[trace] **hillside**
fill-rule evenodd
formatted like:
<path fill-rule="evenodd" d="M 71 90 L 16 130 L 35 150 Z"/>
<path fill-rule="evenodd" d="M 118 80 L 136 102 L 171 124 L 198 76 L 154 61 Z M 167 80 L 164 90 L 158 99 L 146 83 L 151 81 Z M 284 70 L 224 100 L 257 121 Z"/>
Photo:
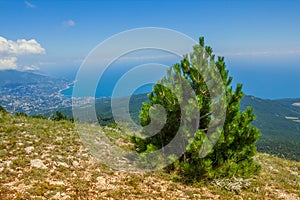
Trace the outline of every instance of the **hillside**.
<path fill-rule="evenodd" d="M 58 78 L 40 74 L 36 72 L 19 71 L 15 70 L 0 70 L 0 105 L 1 105 L 11 112 L 23 112 L 29 114 L 32 112 L 40 112 L 44 110 L 51 109 L 55 109 L 66 105 L 71 106 L 70 99 L 63 99 L 59 91 L 67 87 L 70 82 L 69 80 Z"/>
<path fill-rule="evenodd" d="M 53 121 L 0 113 L 0 199 L 248 199 L 300 199 L 300 163 L 286 160 L 265 154 L 257 154 L 256 159 L 262 166 L 261 174 L 250 179 L 242 179 L 236 178 L 215 180 L 211 182 L 189 183 L 183 182 L 174 174 L 168 175 L 163 172 L 139 173 L 132 174 L 116 171 L 98 163 L 81 143 L 72 123 L 65 121 Z M 103 127 L 102 130 L 109 136 L 116 136 L 119 132 Z M 127 139 L 122 136 L 122 143 L 128 143 Z"/>
<path fill-rule="evenodd" d="M 27 71 L 9 70 L 1 70 L 0 77 L 0 88 L 14 88 L 18 86 L 24 86 L 32 84 L 41 85 L 52 83 L 52 85 L 56 84 L 56 87 L 62 84 L 64 84 L 69 81 L 68 80 L 60 78 L 50 76 L 46 75 L 36 72 Z"/>
<path fill-rule="evenodd" d="M 300 102 L 300 99 L 291 99 L 269 100 L 262 99 L 251 96 L 245 96 L 241 102 L 241 110 L 243 110 L 248 106 L 252 107 L 257 118 L 253 123 L 256 126 L 261 130 L 262 134 L 261 138 L 258 140 L 257 145 L 259 151 L 268 153 L 276 155 L 281 157 L 295 160 L 300 161 L 300 125 L 299 121 L 300 113 L 300 108 L 297 103 Z"/>

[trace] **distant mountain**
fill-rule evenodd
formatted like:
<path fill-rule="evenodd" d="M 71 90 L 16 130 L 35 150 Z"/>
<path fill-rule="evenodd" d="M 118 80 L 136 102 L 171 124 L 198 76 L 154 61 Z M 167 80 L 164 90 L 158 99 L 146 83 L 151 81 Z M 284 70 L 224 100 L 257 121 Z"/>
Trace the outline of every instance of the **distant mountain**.
<path fill-rule="evenodd" d="M 63 99 L 61 93 L 60 95 L 60 90 L 64 89 L 72 82 L 68 80 L 45 75 L 34 72 L 25 71 L 9 70 L 0 70 L 0 103 L 4 108 L 10 112 L 24 112 L 28 114 L 32 112 L 40 112 L 44 110 L 57 108 L 62 107 L 67 105 L 71 105 L 69 100 Z"/>
<path fill-rule="evenodd" d="M 0 73 L 0 87 L 7 87 L 11 85 L 13 86 L 17 85 L 33 83 L 42 82 L 48 81 L 45 79 L 55 79 L 52 77 L 37 73 L 37 72 L 26 71 L 10 70 L 1 70 Z"/>
<path fill-rule="evenodd" d="M 261 130 L 262 134 L 261 138 L 258 140 L 257 145 L 259 151 L 268 153 L 283 157 L 300 161 L 300 104 L 300 99 L 290 99 L 268 100 L 258 98 L 251 96 L 245 96 L 241 102 L 241 110 L 243 110 L 248 106 L 253 107 L 257 119 L 252 123 Z"/>

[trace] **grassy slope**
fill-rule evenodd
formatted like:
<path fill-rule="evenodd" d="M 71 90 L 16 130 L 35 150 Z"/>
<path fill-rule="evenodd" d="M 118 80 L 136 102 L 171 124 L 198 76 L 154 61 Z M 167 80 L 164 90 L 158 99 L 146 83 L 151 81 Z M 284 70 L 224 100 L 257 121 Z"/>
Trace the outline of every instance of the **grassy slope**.
<path fill-rule="evenodd" d="M 209 183 L 202 182 L 192 185 L 188 185 L 176 180 L 176 175 L 169 175 L 162 172 L 157 172 L 142 174 L 131 174 L 115 171 L 97 162 L 82 145 L 72 123 L 65 121 L 55 122 L 47 120 L 21 117 L 0 113 L 0 199 L 126 199 L 232 199 L 300 199 L 300 163 L 273 157 L 266 154 L 258 154 L 256 158 L 262 166 L 261 174 L 250 180 L 235 179 L 225 180 L 215 180 Z M 33 159 L 40 159 L 44 165 L 44 169 L 30 166 Z M 107 130 L 107 134 L 116 135 L 115 131 Z M 31 151 L 26 152 L 25 147 L 34 147 Z"/>

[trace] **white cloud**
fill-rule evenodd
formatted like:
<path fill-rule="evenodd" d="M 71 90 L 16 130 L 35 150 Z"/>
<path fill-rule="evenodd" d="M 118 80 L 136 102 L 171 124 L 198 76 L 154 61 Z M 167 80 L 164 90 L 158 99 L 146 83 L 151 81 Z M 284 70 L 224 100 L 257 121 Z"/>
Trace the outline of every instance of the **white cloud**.
<path fill-rule="evenodd" d="M 33 4 L 28 1 L 24 1 L 25 5 L 29 8 L 36 8 L 36 5 Z"/>
<path fill-rule="evenodd" d="M 71 20 L 64 21 L 63 24 L 64 27 L 71 27 L 75 26 L 75 22 L 74 21 L 70 19 Z"/>
<path fill-rule="evenodd" d="M 28 71 L 32 71 L 41 69 L 37 66 L 33 65 L 28 65 L 30 66 L 25 66 L 24 65 L 23 70 Z"/>
<path fill-rule="evenodd" d="M 5 38 L 0 36 L 0 70 L 7 69 L 16 69 L 17 67 L 17 62 L 18 56 L 21 56 L 35 54 L 45 54 L 46 52 L 44 48 L 34 39 L 28 40 L 23 39 L 19 39 L 16 41 L 8 40 Z"/>
<path fill-rule="evenodd" d="M 36 40 L 32 39 L 31 40 L 19 39 L 16 41 L 8 40 L 5 38 L 0 36 L 0 54 L 9 55 L 16 55 L 35 54 L 45 54 L 45 50 Z"/>
<path fill-rule="evenodd" d="M 4 57 L 2 58 L 1 56 L 0 61 L 0 70 L 12 69 L 16 69 L 17 67 L 17 58 L 15 57 Z"/>

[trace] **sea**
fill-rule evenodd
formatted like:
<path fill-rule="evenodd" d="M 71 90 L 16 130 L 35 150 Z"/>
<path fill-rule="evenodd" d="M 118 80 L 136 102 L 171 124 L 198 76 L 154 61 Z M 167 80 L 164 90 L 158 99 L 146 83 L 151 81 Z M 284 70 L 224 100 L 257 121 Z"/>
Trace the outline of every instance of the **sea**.
<path fill-rule="evenodd" d="M 238 83 L 243 83 L 243 90 L 245 94 L 265 99 L 300 98 L 300 92 L 299 88 L 300 84 L 300 68 L 299 64 L 293 63 L 289 65 L 285 65 L 281 63 L 270 65 L 271 64 L 258 65 L 255 63 L 240 63 L 228 62 L 229 76 L 233 76 L 232 88 L 233 86 L 233 91 Z M 108 71 L 106 75 L 101 79 L 101 83 L 102 87 L 98 87 L 96 91 L 95 98 L 107 97 L 111 97 L 113 89 L 120 77 L 127 71 L 120 67 L 119 66 L 118 70 L 114 70 Z M 133 93 L 136 94 L 148 93 L 152 91 L 153 84 L 149 84 L 147 85 L 143 85 Z M 72 97 L 72 93 L 74 85 L 75 84 L 71 84 L 67 89 L 61 91 L 64 97 L 68 98 Z M 133 94 L 126 94 L 125 92 L 124 96 L 129 96 Z M 86 95 L 81 93 L 80 97 L 84 97 Z M 141 76 L 146 76 L 149 74 L 141 74 Z"/>
<path fill-rule="evenodd" d="M 105 70 L 99 79 L 98 85 L 96 89 L 95 95 L 91 96 L 96 98 L 109 97 L 116 97 L 129 96 L 137 94 L 151 93 L 153 85 L 157 83 L 161 79 L 166 76 L 167 70 L 171 65 L 174 61 L 167 60 L 159 63 L 146 63 L 146 66 L 143 61 L 139 61 L 128 63 L 114 63 L 107 68 Z M 81 84 L 87 84 L 85 85 L 80 85 L 80 88 L 86 88 L 86 90 L 76 91 L 76 96 L 72 94 L 74 87 L 79 82 L 77 78 L 78 74 L 73 74 L 73 78 L 70 80 L 75 80 L 67 88 L 61 91 L 61 94 L 66 98 L 75 97 L 90 97 L 91 91 L 91 85 L 87 85 L 90 77 L 94 77 L 94 74 L 88 74 L 91 73 L 96 73 L 93 71 L 87 72 L 82 72 L 81 77 Z M 127 81 L 123 81 L 123 84 L 119 84 L 119 82 L 123 77 L 127 77 Z M 117 85 L 119 89 L 118 94 L 112 93 Z M 130 90 L 135 91 L 131 94 L 132 91 L 128 91 Z"/>
<path fill-rule="evenodd" d="M 110 84 L 110 86 L 107 85 L 107 87 L 103 89 L 103 88 L 101 89 L 97 88 L 96 93 L 94 97 L 97 98 L 103 98 L 112 97 L 113 88 Z M 133 94 L 126 93 L 121 96 L 127 96 L 128 96 L 140 94 L 150 93 L 154 84 L 147 84 L 145 85 L 144 85 L 135 90 Z M 60 92 L 63 96 L 65 98 L 72 98 L 73 94 L 74 83 L 72 83 L 65 89 Z M 83 94 L 78 96 L 76 97 L 87 97 Z M 121 97 L 120 96 L 116 96 L 119 97 Z"/>

